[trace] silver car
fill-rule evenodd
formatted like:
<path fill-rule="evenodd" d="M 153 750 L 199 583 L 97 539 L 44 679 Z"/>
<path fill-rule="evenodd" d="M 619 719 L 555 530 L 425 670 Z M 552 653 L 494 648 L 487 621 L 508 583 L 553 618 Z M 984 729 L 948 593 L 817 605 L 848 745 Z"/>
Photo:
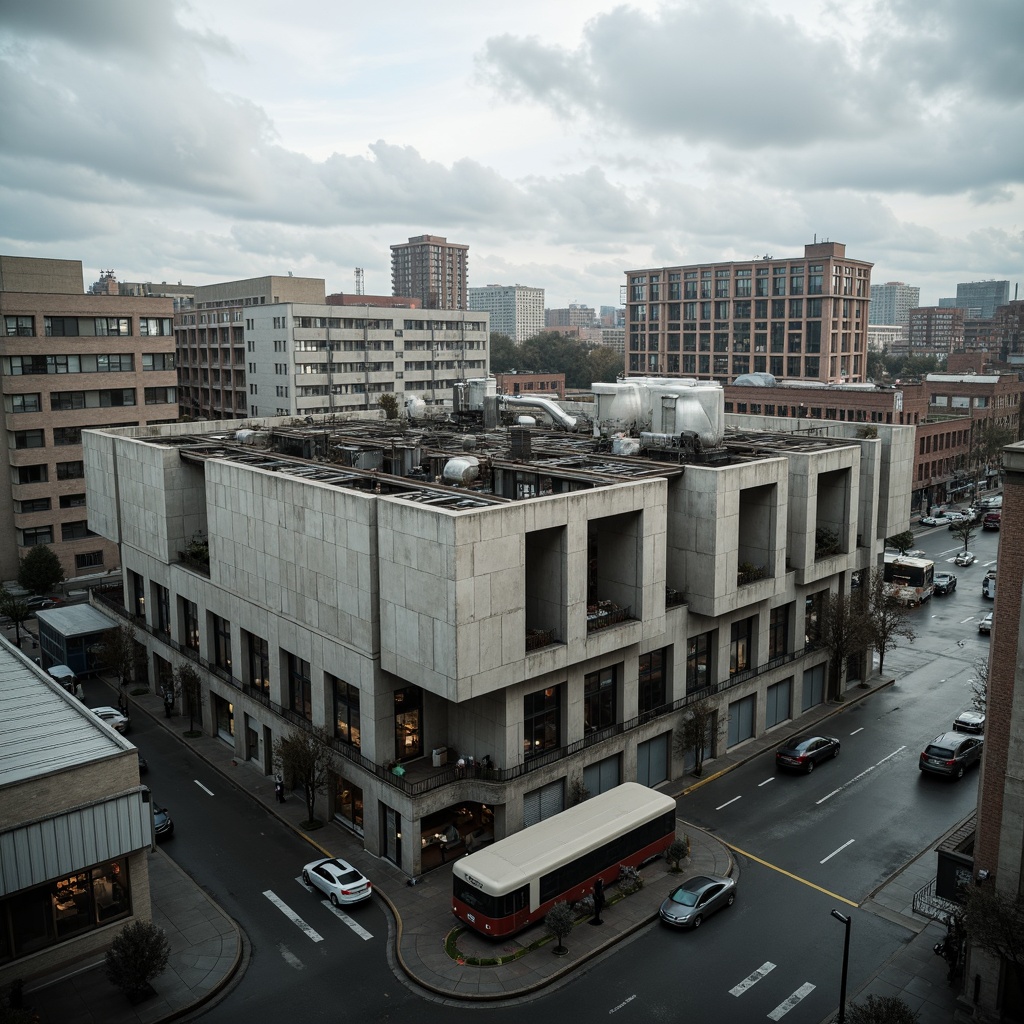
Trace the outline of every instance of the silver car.
<path fill-rule="evenodd" d="M 706 875 L 699 875 L 691 878 L 674 889 L 662 904 L 659 912 L 661 920 L 673 926 L 684 928 L 699 928 L 705 918 L 718 910 L 732 905 L 736 897 L 736 882 L 732 878 Z"/>

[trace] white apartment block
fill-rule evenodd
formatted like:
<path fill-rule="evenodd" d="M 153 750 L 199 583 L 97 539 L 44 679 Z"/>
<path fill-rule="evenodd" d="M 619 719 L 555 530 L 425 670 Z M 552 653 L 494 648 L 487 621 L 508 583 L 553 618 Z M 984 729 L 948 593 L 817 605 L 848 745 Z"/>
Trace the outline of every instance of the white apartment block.
<path fill-rule="evenodd" d="M 920 288 L 900 282 L 887 282 L 883 284 L 872 284 L 870 288 L 869 325 L 897 325 L 906 330 L 909 324 L 910 310 L 920 306 Z"/>
<path fill-rule="evenodd" d="M 469 310 L 489 312 L 491 331 L 505 335 L 520 343 L 541 333 L 545 327 L 544 289 L 524 286 L 518 284 L 511 286 L 492 284 L 485 287 L 469 287 Z"/>
<path fill-rule="evenodd" d="M 777 728 L 783 736 L 804 710 L 841 695 L 848 677 L 830 679 L 817 628 L 829 593 L 848 590 L 852 573 L 878 564 L 884 538 L 907 525 L 914 428 L 879 426 L 877 438 L 860 438 L 852 424 L 773 424 L 773 431 L 725 429 L 721 388 L 674 381 L 634 381 L 595 386 L 593 429 L 495 428 L 494 388 L 480 387 L 460 419 L 405 424 L 261 419 L 90 432 L 85 436 L 90 526 L 120 545 L 125 585 L 93 599 L 136 628 L 147 650 L 154 690 L 187 658 L 203 675 L 202 727 L 252 772 L 272 772 L 272 744 L 291 731 L 323 726 L 335 747 L 336 771 L 317 808 L 360 837 L 365 847 L 414 876 L 439 865 L 438 822 L 455 819 L 486 838 L 499 838 L 567 807 L 581 786 L 593 794 L 628 780 L 659 787 L 693 766 L 674 743 L 689 704 L 706 697 L 717 711 L 707 750 L 711 759 Z M 197 534 L 208 541 L 208 563 L 186 555 Z"/>

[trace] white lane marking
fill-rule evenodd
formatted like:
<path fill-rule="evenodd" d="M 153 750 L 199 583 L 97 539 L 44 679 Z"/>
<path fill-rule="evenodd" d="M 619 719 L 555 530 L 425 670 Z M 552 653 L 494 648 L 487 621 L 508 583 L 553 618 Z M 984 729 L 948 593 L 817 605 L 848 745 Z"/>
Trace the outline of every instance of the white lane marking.
<path fill-rule="evenodd" d="M 267 890 L 263 894 L 274 905 L 314 942 L 318 942 L 323 941 L 323 937 L 320 935 L 275 894 L 272 890 Z"/>
<path fill-rule="evenodd" d="M 282 943 L 278 947 L 279 951 L 286 962 L 293 968 L 297 970 L 305 970 L 304 965 L 298 957 L 289 950 L 287 946 Z"/>
<path fill-rule="evenodd" d="M 741 799 L 741 796 L 737 796 L 723 804 L 716 807 L 716 810 L 721 810 L 733 803 Z"/>
<path fill-rule="evenodd" d="M 960 624 L 964 624 L 970 622 L 974 622 L 975 620 L 975 616 L 971 616 L 960 621 Z"/>
<path fill-rule="evenodd" d="M 870 766 L 846 783 L 816 801 L 816 805 L 820 805 L 849 786 L 863 778 L 876 768 L 882 765 L 887 761 L 907 748 L 903 745 L 881 759 L 874 765 Z"/>
<path fill-rule="evenodd" d="M 762 782 L 758 784 L 758 788 L 771 782 L 776 781 L 774 776 L 766 779 Z"/>
<path fill-rule="evenodd" d="M 808 995 L 814 990 L 815 986 L 810 983 L 805 983 L 771 1012 L 767 1015 L 769 1019 L 778 1021 Z"/>
<path fill-rule="evenodd" d="M 858 734 L 859 732 L 864 730 L 865 727 L 861 727 L 848 734 L 851 736 Z"/>
<path fill-rule="evenodd" d="M 880 760 L 876 765 L 881 765 L 891 758 L 895 756 L 906 748 L 905 744 L 885 757 Z"/>
<path fill-rule="evenodd" d="M 728 991 L 731 995 L 738 997 L 763 978 L 770 972 L 775 969 L 776 965 L 771 962 L 765 962 L 761 967 L 756 970 L 740 983 Z"/>
<path fill-rule="evenodd" d="M 321 902 L 328 910 L 342 921 L 354 932 L 364 940 L 369 940 L 373 938 L 372 934 L 365 929 L 338 907 L 336 907 L 328 900 L 322 900 Z"/>
<path fill-rule="evenodd" d="M 621 1003 L 609 1010 L 609 1014 L 612 1014 L 623 1008 L 627 1005 L 632 1001 L 636 999 L 636 995 L 632 994 L 625 999 Z"/>
<path fill-rule="evenodd" d="M 834 790 L 827 794 L 823 797 L 816 801 L 816 805 L 819 805 L 842 791 L 842 787 L 841 787 Z"/>
<path fill-rule="evenodd" d="M 214 796 L 214 793 L 204 785 L 197 780 L 194 780 L 195 784 L 210 796 Z"/>
<path fill-rule="evenodd" d="M 823 859 L 818 863 L 823 864 L 855 842 L 855 839 L 850 839 Z"/>

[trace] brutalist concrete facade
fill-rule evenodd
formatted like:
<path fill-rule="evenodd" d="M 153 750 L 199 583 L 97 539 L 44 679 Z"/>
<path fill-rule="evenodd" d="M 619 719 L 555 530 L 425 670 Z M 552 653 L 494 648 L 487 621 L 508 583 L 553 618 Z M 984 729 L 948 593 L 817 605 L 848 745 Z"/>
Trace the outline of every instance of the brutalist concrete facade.
<path fill-rule="evenodd" d="M 187 658 L 200 667 L 208 697 L 202 728 L 225 739 L 239 760 L 269 774 L 273 742 L 293 730 L 323 725 L 333 736 L 338 782 L 327 795 L 327 809 L 362 836 L 365 846 L 416 875 L 427 866 L 429 821 L 447 808 L 483 808 L 499 838 L 589 788 L 635 779 L 656 786 L 682 774 L 689 758 L 673 741 L 688 706 L 705 697 L 718 709 L 709 754 L 739 745 L 826 699 L 826 651 L 815 642 L 815 621 L 829 593 L 849 588 L 851 573 L 877 565 L 884 537 L 906 528 L 910 483 L 883 472 L 883 449 L 912 448 L 912 428 L 879 428 L 885 439 L 796 435 L 749 430 L 728 435 L 716 462 L 687 462 L 671 451 L 614 456 L 603 439 L 539 429 L 512 455 L 505 429 L 467 434 L 449 425 L 396 430 L 393 425 L 265 420 L 88 433 L 86 440 L 90 527 L 121 545 L 125 586 L 105 607 L 136 623 L 150 654 L 152 687 Z M 208 542 L 208 566 L 186 554 L 197 534 Z M 347 801 L 358 791 L 358 815 Z"/>

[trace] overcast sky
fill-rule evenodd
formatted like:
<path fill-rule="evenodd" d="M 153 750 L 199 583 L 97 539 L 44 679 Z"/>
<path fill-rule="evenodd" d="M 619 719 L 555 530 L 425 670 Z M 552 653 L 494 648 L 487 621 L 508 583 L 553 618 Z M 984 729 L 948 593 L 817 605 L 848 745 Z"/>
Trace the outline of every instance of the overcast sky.
<path fill-rule="evenodd" d="M 270 274 L 324 277 L 329 291 L 354 291 L 353 267 L 364 267 L 366 293 L 390 293 L 390 244 L 427 232 L 470 245 L 470 285 L 521 283 L 545 288 L 547 306 L 617 304 L 626 269 L 710 260 L 797 256 L 815 236 L 846 243 L 849 256 L 874 262 L 873 281 L 901 280 L 922 287 L 922 305 L 955 293 L 956 282 L 1000 278 L 1024 284 L 1024 2 L 1015 0 L 896 0 L 847 6 L 810 0 L 643 0 L 618 6 L 598 0 L 443 1 L 209 0 L 0 0 L 0 253 L 82 260 L 88 287 L 108 267 L 121 279 L 203 283 Z"/>

